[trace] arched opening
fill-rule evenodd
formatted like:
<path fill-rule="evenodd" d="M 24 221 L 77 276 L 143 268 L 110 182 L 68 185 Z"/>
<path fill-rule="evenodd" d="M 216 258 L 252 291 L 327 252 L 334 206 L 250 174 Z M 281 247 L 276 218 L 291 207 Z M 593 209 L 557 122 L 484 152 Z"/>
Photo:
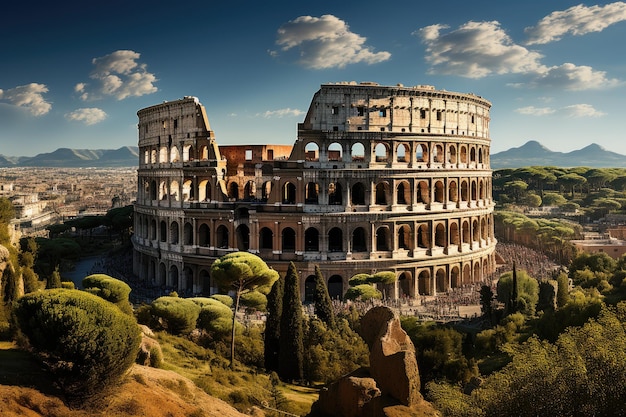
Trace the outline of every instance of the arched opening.
<path fill-rule="evenodd" d="M 423 144 L 418 144 L 416 147 L 416 161 L 424 163 L 428 162 L 428 148 Z"/>
<path fill-rule="evenodd" d="M 319 251 L 319 232 L 316 228 L 312 227 L 305 230 L 305 251 L 312 251 L 314 252 Z"/>
<path fill-rule="evenodd" d="M 443 163 L 445 154 L 444 156 L 443 146 L 440 144 L 435 145 L 435 146 L 433 150 L 433 161 L 436 163 Z"/>
<path fill-rule="evenodd" d="M 398 278 L 398 289 L 400 298 L 410 298 L 413 296 L 412 287 L 412 274 L 407 271 L 402 272 Z"/>
<path fill-rule="evenodd" d="M 381 142 L 376 145 L 374 149 L 375 155 L 375 161 L 378 162 L 387 162 L 389 157 L 389 149 L 387 144 Z"/>
<path fill-rule="evenodd" d="M 178 201 L 180 200 L 178 191 L 179 193 L 179 185 L 178 181 L 173 180 L 170 184 L 170 196 L 174 201 Z"/>
<path fill-rule="evenodd" d="M 166 267 L 164 263 L 160 263 L 159 266 L 159 275 L 157 285 L 164 286 L 168 285 L 167 284 L 167 271 Z"/>
<path fill-rule="evenodd" d="M 378 205 L 387 205 L 387 198 L 388 184 L 385 182 L 381 182 L 376 185 L 375 194 L 375 204 Z"/>
<path fill-rule="evenodd" d="M 150 240 L 154 240 L 153 241 L 157 239 L 157 224 L 155 219 L 152 219 L 150 222 Z"/>
<path fill-rule="evenodd" d="M 198 197 L 199 201 L 210 201 L 211 199 L 211 185 L 209 181 L 207 180 L 201 180 L 198 186 L 198 192 L 199 190 Z"/>
<path fill-rule="evenodd" d="M 291 252 L 295 251 L 296 243 L 296 234 L 294 230 L 289 227 L 285 227 L 282 232 L 282 250 L 287 252 Z"/>
<path fill-rule="evenodd" d="M 282 197 L 282 203 L 285 204 L 295 204 L 296 202 L 296 186 L 290 182 L 286 182 L 283 186 Z"/>
<path fill-rule="evenodd" d="M 246 251 L 249 249 L 249 245 L 250 231 L 248 226 L 244 224 L 240 224 L 236 229 L 236 233 L 237 247 L 239 251 Z"/>
<path fill-rule="evenodd" d="M 229 232 L 227 228 L 223 225 L 219 225 L 216 231 L 216 244 L 218 248 L 225 249 L 229 247 Z"/>
<path fill-rule="evenodd" d="M 178 222 L 173 221 L 170 225 L 170 243 L 173 244 L 178 244 L 179 242 L 179 226 Z"/>
<path fill-rule="evenodd" d="M 450 280 L 452 289 L 453 288 L 458 288 L 461 286 L 459 269 L 456 265 L 451 269 Z"/>
<path fill-rule="evenodd" d="M 437 270 L 436 275 L 436 291 L 442 293 L 447 291 L 448 289 L 448 285 L 446 273 L 444 269 L 442 268 L 441 268 Z"/>
<path fill-rule="evenodd" d="M 256 183 L 251 180 L 247 182 L 246 183 L 244 187 L 244 199 L 247 200 L 254 200 L 256 195 Z"/>
<path fill-rule="evenodd" d="M 443 182 L 439 180 L 435 182 L 435 201 L 439 203 L 444 203 L 444 195 L 445 197 Z"/>
<path fill-rule="evenodd" d="M 331 161 L 341 161 L 342 159 L 342 148 L 340 144 L 335 142 L 335 143 L 330 144 L 328 148 L 328 160 Z"/>
<path fill-rule="evenodd" d="M 480 282 L 482 279 L 481 274 L 481 270 L 480 265 L 477 261 L 474 265 L 474 271 L 472 279 L 472 282 Z"/>
<path fill-rule="evenodd" d="M 208 247 L 210 243 L 210 230 L 208 225 L 204 223 L 200 225 L 198 235 L 198 243 L 199 245 L 204 247 Z"/>
<path fill-rule="evenodd" d="M 431 289 L 432 287 L 430 274 L 428 270 L 424 270 L 419 273 L 418 278 L 418 291 L 420 295 L 431 295 Z"/>
<path fill-rule="evenodd" d="M 314 142 L 309 142 L 305 147 L 305 160 L 308 161 L 319 161 L 319 146 Z"/>
<path fill-rule="evenodd" d="M 459 245 L 460 243 L 459 230 L 458 225 L 455 221 L 450 223 L 449 229 L 450 235 L 450 243 L 453 245 Z"/>
<path fill-rule="evenodd" d="M 228 197 L 232 199 L 239 199 L 239 187 L 237 183 L 233 181 L 233 182 L 230 183 L 228 189 Z"/>
<path fill-rule="evenodd" d="M 387 226 L 383 226 L 376 229 L 376 251 L 389 251 L 389 230 Z"/>
<path fill-rule="evenodd" d="M 205 296 L 211 295 L 212 291 L 211 290 L 211 281 L 210 276 L 208 271 L 204 269 L 202 269 L 199 274 L 200 290 L 201 294 Z"/>
<path fill-rule="evenodd" d="M 479 223 L 475 218 L 472 222 L 472 239 L 474 242 L 478 242 L 480 237 L 480 234 Z"/>
<path fill-rule="evenodd" d="M 467 285 L 471 284 L 471 269 L 469 264 L 467 264 L 463 266 L 462 281 L 463 285 Z"/>
<path fill-rule="evenodd" d="M 306 188 L 305 203 L 308 204 L 318 204 L 319 200 L 319 186 L 317 183 L 313 182 L 308 182 Z"/>
<path fill-rule="evenodd" d="M 192 186 L 192 180 L 190 179 L 185 179 L 183 183 L 183 201 L 187 201 L 194 200 L 195 196 L 195 191 L 193 187 Z"/>
<path fill-rule="evenodd" d="M 477 199 L 477 187 L 476 182 L 477 181 L 473 180 L 471 182 L 471 199 L 472 201 L 476 201 Z"/>
<path fill-rule="evenodd" d="M 444 224 L 438 223 L 435 229 L 435 245 L 439 247 L 446 247 L 447 245 L 446 232 Z"/>
<path fill-rule="evenodd" d="M 362 143 L 357 142 L 352 145 L 351 149 L 351 153 L 352 161 L 355 162 L 360 162 L 364 161 L 365 157 L 365 149 Z"/>
<path fill-rule="evenodd" d="M 339 252 L 343 251 L 343 234 L 341 229 L 337 227 L 333 227 L 328 233 L 328 250 L 331 252 Z"/>
<path fill-rule="evenodd" d="M 329 278 L 328 283 L 328 289 L 330 298 L 336 300 L 342 300 L 343 294 L 343 278 L 339 275 L 334 275 Z"/>
<path fill-rule="evenodd" d="M 337 182 L 329 183 L 328 201 L 330 205 L 341 205 L 343 204 L 342 199 L 342 188 L 341 184 Z"/>
<path fill-rule="evenodd" d="M 430 202 L 429 192 L 429 188 L 427 182 L 425 181 L 419 181 L 417 185 L 417 201 L 418 203 L 427 204 Z"/>
<path fill-rule="evenodd" d="M 183 239 L 184 245 L 193 245 L 193 227 L 191 223 L 187 222 L 186 222 L 184 226 L 183 235 Z"/>
<path fill-rule="evenodd" d="M 354 229 L 352 236 L 352 252 L 367 252 L 367 243 L 365 230 L 361 226 Z"/>
<path fill-rule="evenodd" d="M 351 195 L 351 204 L 354 205 L 365 205 L 365 187 L 362 182 L 357 182 L 352 186 Z"/>
<path fill-rule="evenodd" d="M 396 149 L 396 161 L 401 163 L 408 162 L 409 157 L 408 159 L 409 150 L 408 146 L 405 144 L 399 144 Z"/>
<path fill-rule="evenodd" d="M 267 181 L 263 184 L 262 191 L 262 200 L 263 202 L 267 202 L 271 193 L 273 185 L 271 181 Z"/>
<path fill-rule="evenodd" d="M 449 148 L 449 153 L 448 162 L 452 164 L 456 164 L 457 162 L 457 160 L 456 147 L 452 145 Z"/>
<path fill-rule="evenodd" d="M 178 267 L 175 265 L 171 265 L 169 272 L 169 284 L 168 286 L 172 287 L 175 291 L 179 290 L 179 274 Z"/>
<path fill-rule="evenodd" d="M 167 230 L 168 232 L 167 224 L 165 221 L 161 221 L 160 224 L 160 241 L 163 242 L 167 242 Z"/>
<path fill-rule="evenodd" d="M 469 223 L 466 219 L 462 224 L 462 239 L 463 243 L 469 244 L 471 240 L 471 237 Z"/>
<path fill-rule="evenodd" d="M 410 192 L 411 194 L 409 183 L 406 181 L 402 181 L 397 185 L 396 192 L 396 204 L 403 205 L 410 204 Z"/>
<path fill-rule="evenodd" d="M 467 202 L 469 197 L 468 182 L 465 180 L 464 179 L 461 183 L 461 200 Z"/>
<path fill-rule="evenodd" d="M 423 224 L 418 227 L 417 238 L 417 244 L 419 248 L 429 248 L 430 244 L 429 233 L 429 229 L 427 225 Z"/>
<path fill-rule="evenodd" d="M 316 279 L 315 275 L 310 275 L 306 278 L 305 282 L 305 286 L 304 303 L 312 303 L 316 300 L 314 298 L 315 292 L 315 285 L 316 287 L 315 280 Z"/>
<path fill-rule="evenodd" d="M 397 235 L 398 247 L 400 249 L 409 250 L 413 248 L 412 247 L 411 230 L 409 226 L 405 224 L 406 225 L 401 225 L 398 229 L 398 237 Z"/>
<path fill-rule="evenodd" d="M 180 162 L 180 154 L 178 148 L 175 146 L 174 145 L 171 149 L 170 154 L 170 161 L 171 163 L 175 163 Z"/>
<path fill-rule="evenodd" d="M 269 228 L 265 227 L 264 227 L 260 229 L 259 236 L 259 248 L 262 250 L 272 250 L 273 248 L 273 233 Z"/>
<path fill-rule="evenodd" d="M 448 193 L 448 197 L 449 201 L 453 202 L 457 202 L 458 200 L 458 191 L 457 182 L 453 180 L 452 182 L 451 180 L 448 186 L 449 190 Z"/>

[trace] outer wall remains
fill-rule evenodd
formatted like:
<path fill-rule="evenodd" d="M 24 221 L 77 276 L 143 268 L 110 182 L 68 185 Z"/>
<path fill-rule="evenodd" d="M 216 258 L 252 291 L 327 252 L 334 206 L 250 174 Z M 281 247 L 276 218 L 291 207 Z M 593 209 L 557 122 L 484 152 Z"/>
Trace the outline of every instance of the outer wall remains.
<path fill-rule="evenodd" d="M 398 282 L 380 288 L 389 299 L 434 294 L 484 280 L 495 269 L 495 251 L 489 129 L 491 103 L 476 95 L 437 90 L 429 86 L 380 86 L 374 83 L 323 84 L 313 98 L 304 122 L 298 125 L 298 137 L 294 145 L 253 145 L 217 146 L 204 108 L 194 96 L 139 110 L 139 143 L 138 198 L 135 206 L 134 273 L 147 283 L 186 294 L 209 294 L 217 292 L 208 274 L 213 260 L 227 253 L 240 250 L 256 253 L 282 274 L 292 260 L 300 272 L 303 300 L 309 300 L 315 264 L 321 267 L 332 297 L 341 298 L 348 287 L 348 281 L 354 274 L 394 270 Z"/>

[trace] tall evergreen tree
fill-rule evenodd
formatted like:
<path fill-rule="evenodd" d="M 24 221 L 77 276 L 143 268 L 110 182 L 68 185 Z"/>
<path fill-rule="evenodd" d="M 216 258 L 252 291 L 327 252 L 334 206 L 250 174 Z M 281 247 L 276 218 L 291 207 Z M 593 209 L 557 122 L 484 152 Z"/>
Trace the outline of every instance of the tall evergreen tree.
<path fill-rule="evenodd" d="M 282 380 L 287 381 L 301 381 L 303 378 L 303 359 L 304 355 L 303 338 L 303 318 L 302 305 L 300 297 L 299 283 L 299 279 L 295 264 L 291 261 L 285 279 L 285 283 L 283 301 L 283 309 L 281 317 L 280 326 L 279 375 Z"/>
<path fill-rule="evenodd" d="M 278 371 L 279 362 L 280 334 L 280 325 L 283 307 L 283 300 L 285 279 L 281 276 L 273 285 L 271 290 L 267 297 L 267 318 L 265 326 L 264 343 L 264 358 L 265 368 L 267 372 Z"/>
<path fill-rule="evenodd" d="M 318 265 L 315 265 L 315 285 L 313 299 L 314 297 L 314 302 L 315 312 L 318 318 L 321 320 L 331 329 L 335 329 L 335 317 L 331 300 L 325 280 Z"/>
<path fill-rule="evenodd" d="M 58 266 L 57 266 L 50 276 L 48 276 L 47 282 L 46 289 L 60 288 L 62 287 L 61 278 Z"/>
<path fill-rule="evenodd" d="M 518 289 L 518 284 L 516 267 L 516 263 L 513 261 L 512 281 L 512 285 L 511 296 L 509 304 L 509 314 L 517 313 L 518 309 L 518 300 L 519 296 Z"/>

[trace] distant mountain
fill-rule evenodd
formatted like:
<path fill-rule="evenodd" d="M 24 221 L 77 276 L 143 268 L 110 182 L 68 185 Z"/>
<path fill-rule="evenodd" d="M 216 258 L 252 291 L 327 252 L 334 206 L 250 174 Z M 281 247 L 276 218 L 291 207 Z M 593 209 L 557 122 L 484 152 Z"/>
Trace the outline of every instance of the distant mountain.
<path fill-rule="evenodd" d="M 582 149 L 573 151 L 567 153 L 551 151 L 537 141 L 531 140 L 520 147 L 493 154 L 490 158 L 492 169 L 511 168 L 516 168 L 530 166 L 544 166 L 573 167 L 582 166 L 596 168 L 613 168 L 626 167 L 626 155 L 622 155 L 614 152 L 609 151 L 597 144 L 591 144 Z"/>
<path fill-rule="evenodd" d="M 39 154 L 33 157 L 9 157 L 0 155 L 0 167 L 129 167 L 138 165 L 138 147 L 132 146 L 128 146 L 117 149 L 111 150 L 96 150 L 80 149 L 60 148 L 50 153 L 45 153 Z"/>

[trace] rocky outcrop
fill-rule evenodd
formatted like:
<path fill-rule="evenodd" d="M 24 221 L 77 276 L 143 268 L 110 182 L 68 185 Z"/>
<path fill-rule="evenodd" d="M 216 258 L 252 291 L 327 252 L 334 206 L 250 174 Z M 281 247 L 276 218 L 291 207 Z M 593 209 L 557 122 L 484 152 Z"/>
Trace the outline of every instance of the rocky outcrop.
<path fill-rule="evenodd" d="M 361 320 L 361 335 L 369 347 L 370 353 L 370 368 L 358 370 L 331 384 L 320 392 L 318 401 L 313 404 L 310 417 L 326 416 L 349 417 L 383 417 L 436 416 L 440 414 L 420 395 L 420 381 L 414 346 L 407 334 L 401 327 L 399 319 L 392 310 L 386 307 L 376 307 L 369 310 Z"/>

